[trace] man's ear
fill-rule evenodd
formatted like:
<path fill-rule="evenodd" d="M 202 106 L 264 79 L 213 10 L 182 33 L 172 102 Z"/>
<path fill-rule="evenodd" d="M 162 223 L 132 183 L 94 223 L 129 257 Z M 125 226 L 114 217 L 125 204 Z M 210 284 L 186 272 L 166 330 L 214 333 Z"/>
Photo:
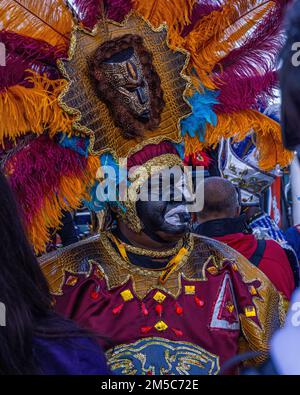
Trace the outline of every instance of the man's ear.
<path fill-rule="evenodd" d="M 236 211 L 236 215 L 237 217 L 241 215 L 241 206 L 239 206 L 241 205 L 237 206 Z"/>
<path fill-rule="evenodd" d="M 197 214 L 196 213 L 192 213 L 192 222 L 195 223 L 197 222 L 198 218 Z"/>

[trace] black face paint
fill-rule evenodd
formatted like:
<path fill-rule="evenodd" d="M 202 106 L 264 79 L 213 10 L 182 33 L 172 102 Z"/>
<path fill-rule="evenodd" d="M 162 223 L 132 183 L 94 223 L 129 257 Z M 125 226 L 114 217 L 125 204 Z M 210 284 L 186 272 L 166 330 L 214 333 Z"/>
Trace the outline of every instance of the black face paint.
<path fill-rule="evenodd" d="M 178 194 L 179 185 L 174 181 L 169 184 L 170 188 L 169 194 L 164 191 L 160 181 L 160 190 L 153 193 L 153 184 L 151 190 L 151 185 L 149 180 L 148 187 L 148 197 L 147 201 L 138 200 L 136 204 L 137 213 L 144 227 L 144 231 L 154 240 L 161 241 L 161 238 L 157 234 L 157 232 L 163 232 L 170 235 L 181 235 L 185 233 L 190 229 L 191 215 L 188 210 L 188 203 L 182 191 Z M 160 240 L 156 240 L 158 236 Z M 179 200 L 178 197 L 182 197 Z"/>
<path fill-rule="evenodd" d="M 146 233 L 150 231 L 152 234 L 159 231 L 174 235 L 179 234 L 186 233 L 190 227 L 191 215 L 186 208 L 185 210 L 186 204 L 175 202 L 147 202 L 137 201 L 137 211 L 138 215 L 142 222 L 145 228 Z"/>

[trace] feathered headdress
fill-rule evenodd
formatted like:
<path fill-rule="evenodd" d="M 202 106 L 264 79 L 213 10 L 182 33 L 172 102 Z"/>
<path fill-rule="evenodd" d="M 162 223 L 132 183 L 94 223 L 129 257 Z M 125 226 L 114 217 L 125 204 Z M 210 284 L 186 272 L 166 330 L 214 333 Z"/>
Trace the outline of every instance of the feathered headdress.
<path fill-rule="evenodd" d="M 283 149 L 279 124 L 257 111 L 263 102 L 268 102 L 277 83 L 276 66 L 276 55 L 282 41 L 281 25 L 287 1 L 283 0 L 81 0 L 2 0 L 0 12 L 0 41 L 5 49 L 5 66 L 0 67 L 0 127 L 1 165 L 21 203 L 29 236 L 37 252 L 42 252 L 49 236 L 49 229 L 59 227 L 62 210 L 75 209 L 93 190 L 97 170 L 111 152 L 111 162 L 116 163 L 119 156 L 129 155 L 150 142 L 170 140 L 176 143 L 184 142 L 183 156 L 195 156 L 205 148 L 217 145 L 222 138 L 241 140 L 254 131 L 257 136 L 260 168 L 270 170 L 277 165 L 286 166 L 291 155 Z M 136 124 L 132 119 L 125 124 L 115 120 L 107 105 L 108 95 L 99 97 L 88 77 L 91 69 L 94 79 L 99 77 L 91 65 L 93 56 L 100 45 L 111 56 L 116 45 L 127 49 L 129 38 L 121 39 L 128 34 L 140 59 L 136 64 L 148 75 L 150 97 L 153 102 L 155 119 L 145 124 L 146 133 L 130 134 Z M 135 76 L 139 72 L 128 65 L 128 74 Z M 105 63 L 109 59 L 98 54 L 99 59 Z"/>

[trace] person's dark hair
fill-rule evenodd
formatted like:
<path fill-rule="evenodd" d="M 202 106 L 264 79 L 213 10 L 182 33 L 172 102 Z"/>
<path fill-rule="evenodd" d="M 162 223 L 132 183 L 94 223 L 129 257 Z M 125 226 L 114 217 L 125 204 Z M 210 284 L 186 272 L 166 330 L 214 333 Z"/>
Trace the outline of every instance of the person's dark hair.
<path fill-rule="evenodd" d="M 236 210 L 240 205 L 238 192 L 234 185 L 229 181 L 220 177 L 211 177 L 204 180 L 204 204 L 203 209 L 198 215 L 198 217 L 204 219 L 216 215 L 219 219 L 222 215 L 224 218 L 229 217 L 236 215 Z"/>
<path fill-rule="evenodd" d="M 300 147 L 300 131 L 299 127 L 300 121 L 300 65 L 296 65 L 294 61 L 300 61 L 299 45 L 300 41 L 300 1 L 297 0 L 288 12 L 287 23 L 287 34 L 286 42 L 281 53 L 280 59 L 282 63 L 280 71 L 280 82 L 282 99 L 281 116 L 283 136 L 283 141 L 286 148 L 299 151 Z"/>
<path fill-rule="evenodd" d="M 27 240 L 18 211 L 14 197 L 4 176 L 0 172 L 0 297 L 0 303 L 5 306 L 6 326 L 0 326 L 0 374 L 39 374 L 38 368 L 35 364 L 33 353 L 33 343 L 34 337 L 45 337 L 49 338 L 75 336 L 83 336 L 83 332 L 78 329 L 74 324 L 57 316 L 52 309 L 52 299 L 45 279 L 34 254 Z"/>

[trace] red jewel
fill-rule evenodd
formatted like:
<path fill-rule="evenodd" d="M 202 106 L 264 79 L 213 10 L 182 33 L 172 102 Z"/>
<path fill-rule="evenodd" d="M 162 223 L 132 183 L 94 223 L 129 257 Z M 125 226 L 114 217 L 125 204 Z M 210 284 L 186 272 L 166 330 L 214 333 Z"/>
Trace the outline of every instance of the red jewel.
<path fill-rule="evenodd" d="M 161 304 L 157 304 L 155 308 L 155 310 L 160 317 L 161 317 L 163 309 L 163 306 Z"/>
<path fill-rule="evenodd" d="M 177 337 L 179 337 L 183 336 L 183 332 L 177 329 L 173 328 L 171 328 Z"/>
<path fill-rule="evenodd" d="M 100 293 L 95 291 L 91 292 L 91 295 L 90 295 L 92 299 L 97 300 L 99 299 L 100 295 Z"/>
<path fill-rule="evenodd" d="M 144 334 L 148 333 L 152 328 L 153 327 L 147 326 L 143 327 L 141 327 L 141 332 Z"/>
<path fill-rule="evenodd" d="M 141 309 L 142 307 L 142 312 L 146 317 L 149 313 L 144 303 L 142 303 Z"/>
<path fill-rule="evenodd" d="M 199 307 L 203 307 L 204 305 L 204 301 L 200 299 L 196 296 L 194 298 L 196 303 Z"/>
<path fill-rule="evenodd" d="M 150 369 L 147 373 L 147 375 L 152 375 L 152 371 Z"/>
<path fill-rule="evenodd" d="M 176 313 L 177 315 L 181 315 L 183 313 L 183 309 L 177 302 L 176 305 Z"/>
<path fill-rule="evenodd" d="M 120 314 L 121 310 L 122 311 L 124 304 L 123 302 L 122 304 L 118 306 L 112 310 L 113 314 L 116 315 Z"/>

